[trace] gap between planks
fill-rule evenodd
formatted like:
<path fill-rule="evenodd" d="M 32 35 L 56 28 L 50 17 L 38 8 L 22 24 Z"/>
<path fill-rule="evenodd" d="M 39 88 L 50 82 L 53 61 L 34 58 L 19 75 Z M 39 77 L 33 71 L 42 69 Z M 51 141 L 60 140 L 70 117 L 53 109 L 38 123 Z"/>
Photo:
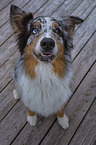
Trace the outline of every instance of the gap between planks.
<path fill-rule="evenodd" d="M 92 106 L 96 100 L 96 97 L 95 97 L 92 103 L 89 107 L 87 111 L 83 117 L 80 123 L 75 131 L 72 136 L 69 142 L 68 141 L 68 145 L 69 145 L 77 132 L 85 118 L 89 112 Z"/>

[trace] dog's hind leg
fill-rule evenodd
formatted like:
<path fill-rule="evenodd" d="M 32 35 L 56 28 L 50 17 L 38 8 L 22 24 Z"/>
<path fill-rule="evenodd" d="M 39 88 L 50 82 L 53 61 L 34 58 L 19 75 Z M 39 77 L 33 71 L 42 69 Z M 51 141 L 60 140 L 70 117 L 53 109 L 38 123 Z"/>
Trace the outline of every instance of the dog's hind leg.
<path fill-rule="evenodd" d="M 27 108 L 28 112 L 27 120 L 31 126 L 35 126 L 37 122 L 37 114 L 36 114 L 33 112 L 29 110 L 31 109 Z"/>
<path fill-rule="evenodd" d="M 13 92 L 14 99 L 19 99 L 19 97 L 17 93 L 16 89 L 14 89 Z"/>
<path fill-rule="evenodd" d="M 69 126 L 69 120 L 67 116 L 66 115 L 65 113 L 64 115 L 64 106 L 62 109 L 57 112 L 57 119 L 59 124 L 63 129 L 67 129 Z"/>

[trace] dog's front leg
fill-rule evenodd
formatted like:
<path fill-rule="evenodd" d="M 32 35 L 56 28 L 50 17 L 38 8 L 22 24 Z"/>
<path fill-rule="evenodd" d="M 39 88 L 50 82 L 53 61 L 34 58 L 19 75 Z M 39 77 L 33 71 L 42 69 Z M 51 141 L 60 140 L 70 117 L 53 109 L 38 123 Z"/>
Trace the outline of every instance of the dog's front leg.
<path fill-rule="evenodd" d="M 28 113 L 27 120 L 31 126 L 35 126 L 37 122 L 37 114 L 36 114 L 33 112 L 28 108 L 27 109 Z"/>
<path fill-rule="evenodd" d="M 64 106 L 62 109 L 57 112 L 57 119 L 59 124 L 63 129 L 67 129 L 69 126 L 69 120 L 65 113 L 64 112 Z"/>

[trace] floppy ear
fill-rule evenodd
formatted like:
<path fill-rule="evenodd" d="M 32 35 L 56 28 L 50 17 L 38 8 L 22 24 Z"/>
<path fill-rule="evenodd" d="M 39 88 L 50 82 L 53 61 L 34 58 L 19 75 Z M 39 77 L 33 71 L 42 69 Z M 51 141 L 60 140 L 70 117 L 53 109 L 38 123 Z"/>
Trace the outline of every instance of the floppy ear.
<path fill-rule="evenodd" d="M 72 41 L 74 32 L 75 24 L 79 24 L 83 22 L 84 20 L 80 18 L 72 16 L 69 16 L 65 17 L 60 21 L 61 25 L 62 28 L 64 33 L 64 37 L 65 39 L 64 40 L 66 41 L 64 41 L 66 48 L 73 48 L 73 42 Z"/>
<path fill-rule="evenodd" d="M 64 17 L 63 21 L 62 19 L 61 22 L 63 24 L 63 28 L 72 35 L 73 35 L 74 27 L 75 29 L 75 24 L 77 24 L 77 25 L 83 22 L 84 20 L 80 18 L 72 16 L 67 16 L 69 17 Z"/>
<path fill-rule="evenodd" d="M 33 17 L 32 13 L 27 14 L 27 13 L 16 6 L 15 5 L 11 5 L 10 12 L 10 21 L 14 31 L 17 39 L 18 41 L 19 49 L 21 53 L 22 54 L 24 50 L 25 45 L 26 47 L 27 40 L 31 32 L 30 31 L 30 27 L 29 29 L 28 25 L 33 18 Z"/>
<path fill-rule="evenodd" d="M 71 24 L 71 27 L 73 27 L 72 30 L 73 28 L 73 32 L 75 27 L 76 23 L 77 25 L 83 22 L 84 22 L 84 20 L 78 17 L 70 16 L 69 19 L 71 20 L 69 20 Z M 71 29 L 71 28 L 70 27 L 70 29 Z"/>
<path fill-rule="evenodd" d="M 75 24 L 79 24 L 83 22 L 84 22 L 84 20 L 78 17 L 70 16 L 71 21 Z"/>

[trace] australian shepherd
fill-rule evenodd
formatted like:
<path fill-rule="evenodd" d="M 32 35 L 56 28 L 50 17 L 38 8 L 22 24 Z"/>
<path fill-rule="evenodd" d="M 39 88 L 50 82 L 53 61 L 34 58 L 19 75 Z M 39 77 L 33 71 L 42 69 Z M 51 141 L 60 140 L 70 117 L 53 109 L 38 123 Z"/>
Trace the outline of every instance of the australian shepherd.
<path fill-rule="evenodd" d="M 16 6 L 12 4 L 10 11 L 10 18 L 11 24 L 15 33 L 19 51 L 20 51 L 20 57 L 17 62 L 14 71 L 14 76 L 15 88 L 13 92 L 15 100 L 19 98 L 22 100 L 28 111 L 27 120 L 31 126 L 35 126 L 37 122 L 37 114 L 47 117 L 48 116 L 55 113 L 57 114 L 57 119 L 61 127 L 65 129 L 69 127 L 69 122 L 68 118 L 64 113 L 64 107 L 71 95 L 70 85 L 73 79 L 73 74 L 71 54 L 71 49 L 74 47 L 72 42 L 75 24 L 79 24 L 83 22 L 83 20 L 77 17 L 71 16 L 66 16 L 58 20 L 52 17 L 41 16 L 34 18 L 33 17 L 32 13 L 27 13 Z"/>

